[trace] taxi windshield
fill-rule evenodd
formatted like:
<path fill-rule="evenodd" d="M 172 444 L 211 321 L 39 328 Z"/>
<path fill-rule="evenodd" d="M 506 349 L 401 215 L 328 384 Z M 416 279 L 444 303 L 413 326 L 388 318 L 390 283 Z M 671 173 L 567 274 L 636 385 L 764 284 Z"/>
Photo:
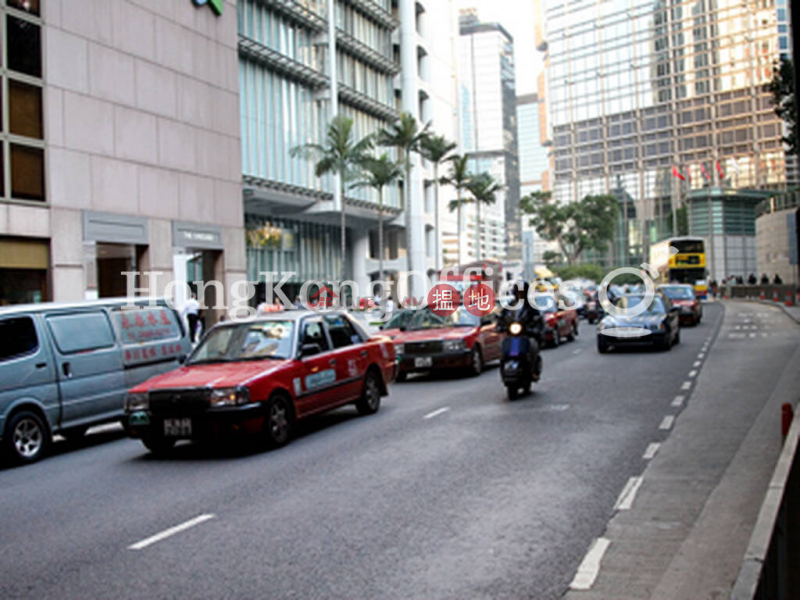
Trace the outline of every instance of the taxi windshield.
<path fill-rule="evenodd" d="M 470 313 L 461 305 L 453 314 L 442 316 L 437 315 L 428 308 L 423 309 L 414 315 L 407 328 L 409 330 L 419 330 L 434 329 L 454 327 L 476 327 L 480 326 L 480 318 Z"/>
<path fill-rule="evenodd" d="M 287 359 L 293 355 L 293 341 L 294 321 L 276 321 L 249 322 L 231 326 L 225 326 L 210 331 L 190 357 L 186 364 L 190 365 L 268 359 Z"/>
<path fill-rule="evenodd" d="M 695 296 L 692 288 L 685 286 L 671 286 L 661 288 L 664 294 L 671 300 L 692 300 Z"/>

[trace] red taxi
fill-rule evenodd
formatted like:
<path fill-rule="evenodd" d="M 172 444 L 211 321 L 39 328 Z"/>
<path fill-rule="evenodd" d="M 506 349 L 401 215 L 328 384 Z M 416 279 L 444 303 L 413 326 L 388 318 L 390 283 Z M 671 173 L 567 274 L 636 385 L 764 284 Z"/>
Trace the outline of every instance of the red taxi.
<path fill-rule="evenodd" d="M 698 325 L 702 319 L 703 313 L 702 304 L 695 291 L 692 285 L 671 284 L 667 285 L 660 285 L 657 289 L 662 292 L 671 301 L 672 305 L 679 307 L 679 320 L 680 324 L 687 324 Z"/>
<path fill-rule="evenodd" d="M 558 347 L 565 338 L 573 342 L 578 335 L 578 323 L 579 319 L 577 311 L 571 308 L 566 308 L 566 304 L 563 304 L 569 300 L 564 300 L 559 304 L 553 296 L 547 296 L 539 295 L 536 301 L 543 313 L 546 325 L 544 334 L 546 343 L 553 347 Z"/>
<path fill-rule="evenodd" d="M 304 417 L 353 403 L 362 415 L 377 412 L 395 371 L 395 349 L 387 337 L 370 337 L 356 321 L 344 313 L 320 314 L 307 311 L 275 313 L 253 320 L 219 324 L 210 330 L 181 368 L 151 379 L 131 389 L 125 402 L 129 433 L 153 452 L 167 452 L 179 439 L 196 439 L 231 434 L 254 434 L 273 447 L 289 442 L 295 422 Z"/>
<path fill-rule="evenodd" d="M 503 335 L 497 331 L 498 308 L 487 316 L 481 317 L 473 315 L 462 306 L 449 316 L 438 316 L 427 308 L 418 310 L 404 327 L 392 336 L 397 354 L 398 366 L 397 381 L 404 381 L 410 373 L 423 372 L 439 369 L 463 368 L 468 370 L 474 376 L 480 375 L 485 364 L 501 358 Z"/>

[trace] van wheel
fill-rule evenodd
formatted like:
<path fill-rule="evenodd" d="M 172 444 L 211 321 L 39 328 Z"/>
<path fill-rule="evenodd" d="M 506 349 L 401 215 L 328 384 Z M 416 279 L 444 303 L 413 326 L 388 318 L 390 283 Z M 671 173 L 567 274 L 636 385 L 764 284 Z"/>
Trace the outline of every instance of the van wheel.
<path fill-rule="evenodd" d="M 292 434 L 293 416 L 293 409 L 288 398 L 280 394 L 275 394 L 268 402 L 264 427 L 268 445 L 272 448 L 277 448 L 287 444 Z"/>
<path fill-rule="evenodd" d="M 40 417 L 32 411 L 22 411 L 15 414 L 8 423 L 4 439 L 7 453 L 15 464 L 29 464 L 37 461 L 43 456 L 50 442 L 50 436 L 49 431 Z"/>
<path fill-rule="evenodd" d="M 145 447 L 155 456 L 163 456 L 169 453 L 173 448 L 176 442 L 175 440 L 161 437 L 148 437 L 141 440 Z"/>
<path fill-rule="evenodd" d="M 362 395 L 360 399 L 356 402 L 356 407 L 360 415 L 368 415 L 376 413 L 379 410 L 381 401 L 381 383 L 379 377 L 374 370 L 369 370 L 366 375 Z"/>

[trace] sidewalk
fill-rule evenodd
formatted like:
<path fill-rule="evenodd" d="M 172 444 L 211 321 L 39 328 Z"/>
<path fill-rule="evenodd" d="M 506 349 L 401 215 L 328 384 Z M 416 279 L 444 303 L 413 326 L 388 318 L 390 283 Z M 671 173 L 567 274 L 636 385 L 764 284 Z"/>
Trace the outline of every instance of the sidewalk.
<path fill-rule="evenodd" d="M 585 591 L 570 590 L 565 597 L 571 600 L 627 599 L 692 600 L 728 598 L 742 563 L 745 552 L 780 451 L 780 407 L 783 402 L 796 403 L 800 381 L 800 329 L 776 310 L 760 318 L 759 325 L 769 337 L 732 335 L 735 326 L 748 320 L 761 308 L 749 303 L 724 301 L 726 312 L 722 327 L 706 356 L 694 390 L 673 428 L 643 472 L 627 510 L 617 509 L 601 536 L 609 542 L 592 587 Z"/>

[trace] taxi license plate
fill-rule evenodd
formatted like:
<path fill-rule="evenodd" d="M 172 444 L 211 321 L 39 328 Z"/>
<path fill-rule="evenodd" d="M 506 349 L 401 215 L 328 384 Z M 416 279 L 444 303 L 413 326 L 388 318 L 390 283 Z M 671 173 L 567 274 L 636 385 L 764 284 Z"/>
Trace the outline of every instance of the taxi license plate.
<path fill-rule="evenodd" d="M 164 436 L 171 437 L 180 437 L 191 436 L 192 432 L 192 422 L 190 418 L 176 418 L 172 419 L 164 419 Z"/>
<path fill-rule="evenodd" d="M 432 357 L 419 357 L 414 359 L 414 366 L 417 368 L 424 368 L 432 366 Z"/>

